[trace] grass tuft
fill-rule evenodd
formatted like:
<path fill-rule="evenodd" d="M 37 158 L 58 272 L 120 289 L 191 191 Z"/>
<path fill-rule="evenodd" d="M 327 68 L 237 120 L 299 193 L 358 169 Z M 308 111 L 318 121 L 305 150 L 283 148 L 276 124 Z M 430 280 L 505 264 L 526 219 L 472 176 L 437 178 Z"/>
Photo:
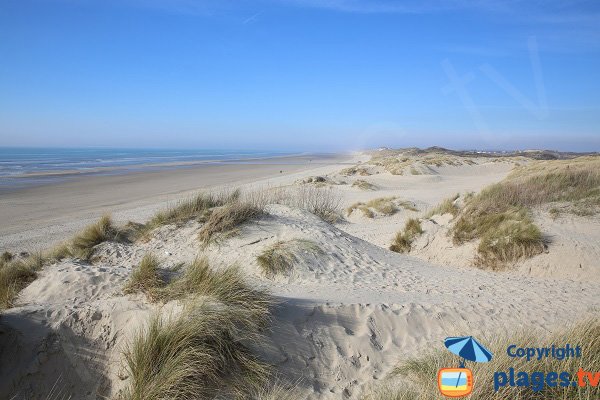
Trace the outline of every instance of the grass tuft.
<path fill-rule="evenodd" d="M 226 398 L 241 397 L 246 393 L 257 390 L 266 384 L 269 376 L 269 368 L 252 354 L 244 344 L 256 342 L 258 336 L 251 320 L 252 316 L 240 309 L 234 309 L 204 303 L 191 306 L 179 316 L 168 318 L 157 316 L 153 317 L 145 329 L 137 333 L 124 355 L 130 381 L 128 387 L 121 393 L 120 400 L 157 400 L 170 399 L 179 400 L 213 398 L 222 395 Z"/>
<path fill-rule="evenodd" d="M 182 200 L 170 207 L 155 214 L 148 222 L 145 227 L 146 232 L 150 231 L 158 227 L 170 224 L 179 225 L 187 222 L 191 220 L 197 220 L 203 223 L 209 216 L 212 208 L 221 206 L 239 200 L 241 193 L 239 189 L 232 192 L 226 192 L 214 194 L 212 193 L 200 193 L 193 197 Z"/>
<path fill-rule="evenodd" d="M 358 179 L 353 182 L 352 187 L 356 187 L 362 190 L 376 190 L 377 186 L 362 179 Z"/>
<path fill-rule="evenodd" d="M 207 244 L 222 237 L 233 234 L 239 226 L 256 218 L 263 214 L 263 209 L 255 204 L 248 202 L 235 201 L 213 211 L 204 224 L 201 229 L 198 236 L 201 242 Z"/>
<path fill-rule="evenodd" d="M 9 262 L 14 258 L 14 255 L 11 253 L 7 251 L 4 251 L 0 257 L 0 266 Z"/>
<path fill-rule="evenodd" d="M 37 277 L 37 272 L 43 267 L 45 260 L 41 253 L 34 253 L 23 259 L 16 259 L 12 258 L 7 262 L 2 261 L 0 264 L 0 309 L 6 309 L 14 306 L 15 300 L 20 292 Z"/>
<path fill-rule="evenodd" d="M 72 256 L 80 259 L 89 260 L 93 254 L 95 246 L 106 241 L 119 240 L 120 238 L 120 232 L 114 225 L 111 219 L 108 215 L 104 215 L 97 222 L 87 227 L 73 238 L 70 245 L 70 252 Z"/>
<path fill-rule="evenodd" d="M 555 207 L 551 208 L 551 216 L 556 218 L 560 211 L 570 212 L 581 215 L 592 215 L 600 210 L 600 157 L 581 157 L 569 160 L 542 161 L 518 167 L 504 180 L 488 187 L 466 201 L 466 205 L 452 231 L 454 243 L 458 244 L 477 239 L 481 240 L 478 250 L 477 265 L 494 269 L 502 268 L 521 259 L 531 257 L 544 251 L 545 247 L 542 232 L 535 226 L 530 209 L 549 203 L 563 203 L 560 210 Z"/>
<path fill-rule="evenodd" d="M 399 231 L 394 238 L 394 242 L 390 245 L 389 249 L 395 252 L 401 253 L 405 253 L 410 252 L 412 244 L 415 238 L 422 234 L 423 232 L 420 221 L 414 218 L 410 218 L 406 223 L 403 231 Z"/>
<path fill-rule="evenodd" d="M 459 194 L 458 194 L 450 198 L 443 200 L 442 202 L 432 209 L 426 214 L 426 218 L 430 218 L 435 215 L 439 215 L 450 214 L 455 218 L 460 212 L 460 208 L 454 202 L 459 198 Z"/>
<path fill-rule="evenodd" d="M 228 306 L 245 309 L 247 313 L 253 315 L 256 323 L 266 323 L 269 316 L 269 311 L 273 304 L 271 296 L 265 291 L 253 288 L 245 282 L 239 269 L 233 266 L 221 269 L 211 269 L 207 257 L 198 257 L 188 266 L 183 276 L 165 287 L 161 296 L 164 300 L 180 299 L 191 296 L 211 297 Z"/>
<path fill-rule="evenodd" d="M 287 241 L 279 241 L 268 247 L 257 257 L 257 262 L 264 274 L 270 277 L 290 272 L 303 254 L 311 254 L 315 256 L 323 255 L 324 251 L 313 241 L 302 239 L 295 239 Z"/>
<path fill-rule="evenodd" d="M 161 277 L 159 273 L 159 262 L 157 258 L 149 252 L 142 259 L 140 263 L 131 275 L 123 290 L 127 294 L 140 292 L 145 294 L 150 301 L 156 301 L 160 296 L 160 289 L 165 286 L 165 282 Z"/>
<path fill-rule="evenodd" d="M 380 198 L 373 199 L 365 203 L 363 202 L 358 202 L 351 205 L 346 211 L 347 215 L 349 216 L 357 209 L 363 212 L 363 215 L 369 218 L 374 218 L 375 214 L 372 210 L 374 210 L 381 214 L 388 216 L 395 214 L 398 210 L 399 206 L 411 211 L 417 211 L 417 210 L 413 203 L 403 200 L 399 200 L 395 197 L 382 197 Z"/>

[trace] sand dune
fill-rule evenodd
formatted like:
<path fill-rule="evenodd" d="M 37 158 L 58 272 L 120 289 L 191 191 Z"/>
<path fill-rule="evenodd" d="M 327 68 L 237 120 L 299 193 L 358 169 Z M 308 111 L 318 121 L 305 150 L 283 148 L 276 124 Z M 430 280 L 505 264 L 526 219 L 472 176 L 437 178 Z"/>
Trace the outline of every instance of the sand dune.
<path fill-rule="evenodd" d="M 271 328 L 265 330 L 262 344 L 252 349 L 275 368 L 279 381 L 293 387 L 299 399 L 358 399 L 385 378 L 398 361 L 440 344 L 446 336 L 470 334 L 487 339 L 501 332 L 527 327 L 551 331 L 576 318 L 597 314 L 600 304 L 600 285 L 598 281 L 598 220 L 565 215 L 553 221 L 542 212 L 535 217 L 542 230 L 553 237 L 547 252 L 525 261 L 506 272 L 483 271 L 470 265 L 475 245 L 454 246 L 447 236 L 451 215 L 423 217 L 427 210 L 455 193 L 477 192 L 489 184 L 504 179 L 514 164 L 473 158 L 473 164 L 430 166 L 430 175 L 394 175 L 378 166 L 368 166 L 370 175 L 348 175 L 340 165 L 324 166 L 272 180 L 248 183 L 246 190 L 283 185 L 288 187 L 316 184 L 305 180 L 308 176 L 328 176 L 323 188 L 340 194 L 342 208 L 381 197 L 393 197 L 398 207 L 391 215 L 374 211 L 373 219 L 355 212 L 333 226 L 307 211 L 281 204 L 268 204 L 262 217 L 239 227 L 237 234 L 203 248 L 197 236 L 203 222 L 189 221 L 181 226 L 168 225 L 158 228 L 145 240 L 128 243 L 104 242 L 95 248 L 93 264 L 69 258 L 45 267 L 36 280 L 21 292 L 16 307 L 3 311 L 0 322 L 3 334 L 0 396 L 33 399 L 46 397 L 51 387 L 75 398 L 114 397 L 128 382 L 121 355 L 133 332 L 144 326 L 152 312 L 179 313 L 181 302 L 151 303 L 141 294 L 125 295 L 122 287 L 144 255 L 151 252 L 160 258 L 161 268 L 170 274 L 200 254 L 206 255 L 215 269 L 237 264 L 248 282 L 270 291 L 277 300 Z M 301 252 L 291 271 L 274 277 L 265 277 L 256 258 L 273 243 L 297 239 L 310 240 L 322 251 L 317 253 Z M 410 217 L 421 217 L 425 233 L 415 241 L 410 254 L 400 254 L 387 250 L 395 234 Z M 358 178 L 372 183 L 377 189 L 365 191 L 351 184 Z M 419 211 L 402 208 L 400 201 L 410 201 Z"/>

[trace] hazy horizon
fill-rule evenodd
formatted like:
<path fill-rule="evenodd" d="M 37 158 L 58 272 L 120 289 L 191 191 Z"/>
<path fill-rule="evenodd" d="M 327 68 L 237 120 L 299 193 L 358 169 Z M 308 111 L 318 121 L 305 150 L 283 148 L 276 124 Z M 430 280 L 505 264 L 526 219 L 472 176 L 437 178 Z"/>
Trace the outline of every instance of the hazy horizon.
<path fill-rule="evenodd" d="M 552 0 L 544 3 L 482 1 L 469 4 L 459 1 L 431 1 L 411 2 L 344 0 L 254 0 L 245 2 L 204 0 L 100 1 L 68 0 L 8 0 L 0 8 L 0 93 L 0 147 L 71 147 L 235 149 L 307 152 L 336 152 L 381 147 L 443 147 L 455 149 L 544 149 L 586 152 L 600 149 L 600 2 Z"/>

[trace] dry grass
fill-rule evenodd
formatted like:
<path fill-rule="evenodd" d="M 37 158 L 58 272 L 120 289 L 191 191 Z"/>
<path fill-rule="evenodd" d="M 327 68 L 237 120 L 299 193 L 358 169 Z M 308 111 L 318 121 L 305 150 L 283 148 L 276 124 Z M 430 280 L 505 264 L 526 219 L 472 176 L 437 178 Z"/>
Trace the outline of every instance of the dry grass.
<path fill-rule="evenodd" d="M 531 378 L 533 373 L 545 373 L 566 371 L 574 375 L 581 368 L 587 371 L 600 371 L 600 323 L 598 318 L 592 318 L 559 330 L 552 334 L 530 331 L 523 331 L 510 335 L 494 335 L 484 342 L 494 355 L 494 359 L 488 363 L 467 363 L 467 367 L 472 369 L 476 381 L 473 392 L 468 398 L 475 400 L 510 400 L 514 399 L 527 400 L 556 399 L 565 400 L 569 399 L 590 400 L 600 398 L 600 387 L 550 387 L 545 385 L 542 390 L 536 392 L 530 387 L 503 387 L 494 392 L 494 372 L 508 372 L 509 368 L 514 368 L 515 374 L 520 371 L 527 372 Z M 396 367 L 391 376 L 391 381 L 383 387 L 381 394 L 377 389 L 373 394 L 366 396 L 364 400 L 405 399 L 424 400 L 440 397 L 435 377 L 440 368 L 457 366 L 459 358 L 445 349 L 436 351 L 417 358 L 403 361 Z M 535 359 L 529 360 L 509 357 L 506 352 L 508 346 L 514 344 L 520 347 L 559 347 L 568 343 L 575 346 L 582 345 L 582 357 L 559 360 L 552 358 Z"/>
<path fill-rule="evenodd" d="M 435 215 L 443 215 L 448 213 L 455 217 L 459 214 L 460 208 L 454 202 L 459 198 L 459 194 L 458 194 L 450 198 L 445 199 L 439 204 L 428 212 L 425 217 L 430 218 Z"/>
<path fill-rule="evenodd" d="M 319 217 L 324 221 L 332 224 L 338 222 L 341 218 L 341 198 L 339 192 L 332 188 L 321 188 L 308 185 L 297 188 L 281 189 L 276 191 L 277 198 L 272 202 L 298 208 L 305 210 Z"/>
<path fill-rule="evenodd" d="M 295 387 L 288 388 L 281 385 L 276 382 L 274 385 L 272 384 L 264 388 L 262 388 L 250 394 L 249 399 L 256 400 L 301 400 L 302 398 L 297 392 L 297 388 Z"/>
<path fill-rule="evenodd" d="M 119 241 L 128 240 L 125 232 L 115 227 L 110 216 L 104 215 L 95 223 L 88 226 L 74 237 L 71 241 L 68 249 L 71 256 L 85 260 L 90 260 L 93 254 L 95 246 L 106 241 Z"/>
<path fill-rule="evenodd" d="M 265 385 L 269 376 L 269 367 L 254 356 L 246 346 L 250 343 L 255 343 L 259 337 L 252 320 L 253 316 L 238 308 L 221 307 L 214 304 L 203 303 L 190 306 L 181 316 L 169 318 L 154 316 L 145 329 L 137 333 L 125 354 L 125 360 L 129 376 L 129 385 L 120 395 L 121 400 L 158 400 L 169 399 L 180 400 L 213 398 L 219 395 L 229 398 L 244 398 L 245 394 L 259 389 Z"/>
<path fill-rule="evenodd" d="M 513 173 L 496 187 L 491 187 L 489 195 L 500 196 L 499 201 L 503 201 L 511 205 L 519 206 L 532 207 L 547 203 L 560 202 L 568 203 L 568 210 L 577 214 L 583 211 L 585 215 L 589 212 L 596 213 L 600 210 L 600 157 L 580 157 L 571 160 L 549 161 L 539 162 L 516 168 Z"/>
<path fill-rule="evenodd" d="M 155 301 L 161 297 L 161 289 L 165 286 L 165 282 L 159 274 L 159 262 L 157 258 L 149 252 L 143 258 L 138 266 L 132 273 L 128 281 L 123 289 L 124 293 L 136 293 L 140 292 L 145 294 L 150 301 Z"/>
<path fill-rule="evenodd" d="M 364 176 L 370 176 L 371 174 L 366 168 L 358 166 L 352 166 L 354 167 L 349 167 L 344 169 L 340 171 L 340 174 L 346 176 L 351 176 L 355 175 Z"/>
<path fill-rule="evenodd" d="M 226 191 L 218 193 L 200 193 L 190 198 L 182 200 L 164 210 L 158 212 L 150 219 L 144 227 L 146 233 L 158 227 L 170 224 L 180 225 L 192 220 L 203 222 L 209 217 L 212 208 L 221 206 L 239 200 L 241 194 L 240 190 L 235 190 L 230 192 Z"/>
<path fill-rule="evenodd" d="M 378 212 L 384 215 L 393 215 L 398 209 L 395 203 L 394 204 L 395 197 L 387 197 L 385 198 L 378 198 L 368 201 L 366 204 L 367 207 L 372 208 Z"/>
<path fill-rule="evenodd" d="M 403 230 L 398 232 L 394 238 L 394 242 L 390 245 L 389 249 L 395 252 L 402 253 L 410 252 L 412 244 L 415 238 L 422 234 L 423 232 L 420 221 L 414 218 L 412 218 L 407 221 Z"/>
<path fill-rule="evenodd" d="M 165 300 L 180 299 L 188 297 L 211 297 L 230 307 L 245 309 L 248 314 L 253 314 L 255 323 L 265 323 L 269 315 L 270 309 L 273 305 L 273 299 L 266 291 L 253 288 L 245 282 L 238 268 L 234 266 L 221 269 L 211 269 L 207 257 L 198 257 L 188 266 L 183 276 L 165 287 L 161 294 L 161 298 Z"/>
<path fill-rule="evenodd" d="M 370 208 L 366 206 L 366 204 L 361 202 L 357 202 L 348 207 L 346 211 L 348 216 L 350 216 L 355 210 L 359 210 L 364 214 L 362 215 L 368 218 L 374 218 L 375 214 Z"/>
<path fill-rule="evenodd" d="M 42 268 L 44 260 L 41 255 L 36 253 L 24 259 L 15 260 L 11 259 L 9 262 L 0 261 L 0 309 L 6 309 L 14 306 L 14 302 L 20 291 L 33 281 L 37 276 L 37 272 Z"/>
<path fill-rule="evenodd" d="M 357 202 L 348 207 L 346 211 L 349 217 L 355 210 L 359 210 L 363 212 L 363 215 L 369 218 L 374 218 L 375 216 L 372 210 L 374 210 L 381 214 L 388 216 L 396 213 L 399 206 L 411 211 L 417 211 L 413 203 L 407 201 L 399 200 L 395 197 L 384 197 L 373 199 L 365 203 L 363 202 Z"/>
<path fill-rule="evenodd" d="M 328 178 L 321 176 L 312 176 L 298 181 L 295 183 L 304 184 L 313 184 L 320 187 L 326 186 L 329 182 L 330 185 L 331 183 L 328 179 Z"/>
<path fill-rule="evenodd" d="M 380 166 L 393 175 L 403 175 L 408 171 L 413 175 L 420 175 L 424 173 L 422 170 L 428 170 L 435 172 L 429 166 L 441 167 L 446 165 L 453 166 L 458 166 L 466 164 L 471 165 L 476 163 L 472 160 L 467 158 L 435 152 L 423 153 L 416 152 L 409 150 L 390 150 L 380 154 L 374 154 L 368 164 Z"/>
<path fill-rule="evenodd" d="M 352 187 L 356 187 L 362 190 L 376 190 L 377 186 L 362 179 L 358 179 L 353 182 Z"/>
<path fill-rule="evenodd" d="M 270 309 L 274 303 L 272 298 L 267 292 L 253 288 L 244 282 L 238 269 L 234 267 L 217 270 L 211 269 L 206 258 L 198 258 L 186 268 L 184 275 L 163 288 L 156 288 L 159 297 L 165 301 L 179 299 L 187 301 L 185 311 L 178 316 L 169 318 L 156 316 L 151 319 L 147 328 L 137 333 L 124 355 L 130 380 L 128 386 L 120 395 L 121 400 L 232 398 L 246 399 L 253 393 L 259 393 L 266 386 L 270 374 L 269 367 L 252 354 L 247 346 L 257 345 L 260 339 L 260 332 L 270 320 Z M 145 282 L 154 282 L 156 278 L 157 261 L 150 258 L 146 261 L 149 279 L 140 279 L 142 289 L 148 287 Z"/>
<path fill-rule="evenodd" d="M 600 210 L 600 157 L 581 157 L 569 160 L 542 161 L 519 167 L 503 181 L 488 187 L 467 201 L 465 207 L 452 231 L 454 242 L 458 244 L 477 239 L 481 240 L 478 249 L 477 265 L 494 269 L 498 269 L 524 258 L 529 258 L 544 251 L 545 247 L 542 232 L 535 226 L 530 209 L 549 203 L 562 203 L 561 211 L 579 214 L 594 214 Z M 555 218 L 559 213 L 555 206 L 551 215 Z"/>
<path fill-rule="evenodd" d="M 199 240 L 203 243 L 207 244 L 220 238 L 229 236 L 235 233 L 237 229 L 243 224 L 252 220 L 263 214 L 263 209 L 256 205 L 248 202 L 234 201 L 214 210 L 210 215 L 202 227 L 198 235 Z"/>
<path fill-rule="evenodd" d="M 4 264 L 5 264 L 11 261 L 14 257 L 15 256 L 11 253 L 7 251 L 4 251 L 0 257 L 0 267 Z"/>
<path fill-rule="evenodd" d="M 287 241 L 279 241 L 268 247 L 257 257 L 257 263 L 265 275 L 272 277 L 281 274 L 286 274 L 293 270 L 295 264 L 299 262 L 302 257 L 307 255 L 320 256 L 325 252 L 313 241 L 302 239 L 295 239 Z"/>

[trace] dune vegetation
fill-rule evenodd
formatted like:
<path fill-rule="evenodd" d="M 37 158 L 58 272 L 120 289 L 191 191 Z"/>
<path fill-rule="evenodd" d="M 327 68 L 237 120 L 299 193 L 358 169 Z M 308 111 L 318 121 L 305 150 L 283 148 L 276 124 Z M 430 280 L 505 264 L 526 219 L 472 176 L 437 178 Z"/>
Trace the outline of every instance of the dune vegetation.
<path fill-rule="evenodd" d="M 203 225 L 198 235 L 199 240 L 205 244 L 234 234 L 239 226 L 256 218 L 263 214 L 264 210 L 256 205 L 247 202 L 235 201 L 213 211 Z"/>
<path fill-rule="evenodd" d="M 200 193 L 194 196 L 180 201 L 164 210 L 159 211 L 145 224 L 145 230 L 149 231 L 161 226 L 169 224 L 179 225 L 192 220 L 203 222 L 209 217 L 211 208 L 222 206 L 233 202 L 239 199 L 241 192 L 237 190 L 229 192 L 213 193 Z"/>
<path fill-rule="evenodd" d="M 531 377 L 535 372 L 546 375 L 552 372 L 569 371 L 572 375 L 572 379 L 577 379 L 576 372 L 581 368 L 587 371 L 600 371 L 600 321 L 597 317 L 584 320 L 550 334 L 536 331 L 522 331 L 511 334 L 494 334 L 484 342 L 495 356 L 491 363 L 477 363 L 467 362 L 467 367 L 471 369 L 476 380 L 473 391 L 469 398 L 475 400 L 510 400 L 514 399 L 527 400 L 552 399 L 563 400 L 572 399 L 591 400 L 600 398 L 600 387 L 552 387 L 545 385 L 542 391 L 533 391 L 531 387 L 504 387 L 494 392 L 494 372 L 508 372 L 509 368 L 527 373 Z M 459 358 L 444 348 L 415 358 L 404 360 L 397 365 L 390 375 L 388 382 L 364 397 L 363 400 L 426 400 L 439 397 L 437 382 L 434 378 L 440 368 L 457 367 Z M 520 347 L 549 347 L 567 344 L 581 345 L 583 350 L 581 358 L 571 358 L 560 360 L 554 358 L 532 359 L 528 361 L 523 358 L 511 358 L 506 353 L 508 346 L 514 344 Z"/>
<path fill-rule="evenodd" d="M 341 170 L 339 175 L 350 176 L 358 175 L 361 176 L 370 176 L 371 174 L 365 167 L 359 166 L 353 166 Z"/>
<path fill-rule="evenodd" d="M 273 277 L 277 275 L 286 274 L 293 270 L 294 266 L 302 257 L 307 255 L 320 256 L 325 253 L 315 242 L 304 239 L 294 239 L 287 241 L 279 241 L 267 247 L 257 258 L 257 263 L 267 277 Z"/>
<path fill-rule="evenodd" d="M 357 179 L 352 183 L 352 187 L 354 187 L 358 188 L 362 190 L 376 190 L 377 186 L 365 180 L 361 179 Z"/>
<path fill-rule="evenodd" d="M 414 218 L 411 218 L 406 222 L 403 230 L 398 232 L 395 237 L 393 242 L 390 246 L 389 249 L 395 252 L 401 253 L 405 253 L 410 252 L 412 244 L 415 238 L 424 233 L 419 220 Z"/>
<path fill-rule="evenodd" d="M 375 214 L 373 210 L 381 214 L 388 216 L 395 214 L 400 209 L 397 207 L 401 207 L 410 211 L 417 211 L 417 210 L 413 203 L 403 200 L 399 200 L 395 197 L 382 197 L 373 199 L 367 202 L 357 202 L 348 207 L 346 212 L 349 217 L 355 210 L 360 210 L 366 218 L 374 218 Z"/>
<path fill-rule="evenodd" d="M 162 296 L 162 300 L 184 299 L 190 297 L 211 297 L 222 303 L 232 307 L 244 308 L 248 314 L 254 314 L 256 322 L 260 321 L 264 322 L 263 317 L 269 316 L 269 310 L 273 304 L 273 300 L 267 292 L 252 287 L 245 282 L 239 269 L 234 266 L 217 269 L 211 268 L 208 259 L 204 257 L 198 257 L 192 263 L 188 265 L 183 275 L 165 287 Z"/>
<path fill-rule="evenodd" d="M 228 398 L 248 398 L 248 393 L 273 393 L 264 390 L 271 372 L 269 366 L 258 359 L 248 346 L 259 343 L 262 331 L 270 321 L 270 310 L 274 303 L 273 297 L 265 291 L 253 288 L 245 282 L 238 268 L 230 267 L 219 269 L 211 268 L 207 258 L 199 257 L 189 264 L 182 275 L 165 285 L 157 273 L 158 261 L 152 256 L 146 255 L 125 286 L 133 291 L 148 292 L 161 301 L 181 300 L 185 306 L 184 311 L 177 315 L 155 315 L 149 322 L 147 327 L 137 333 L 124 353 L 124 357 L 130 380 L 128 386 L 119 396 L 123 400 L 212 398 L 219 394 Z"/>
<path fill-rule="evenodd" d="M 476 264 L 483 267 L 495 269 L 504 267 L 508 264 L 543 252 L 545 248 L 545 240 L 539 228 L 535 225 L 532 215 L 532 209 L 547 204 L 560 204 L 565 211 L 581 215 L 596 214 L 600 207 L 600 157 L 581 157 L 569 160 L 542 161 L 516 168 L 505 180 L 486 188 L 468 200 L 455 225 L 452 230 L 453 240 L 458 245 L 472 240 L 480 239 Z M 555 205 L 552 215 L 555 219 L 559 212 Z"/>
<path fill-rule="evenodd" d="M 450 198 L 445 199 L 439 204 L 429 211 L 425 216 L 426 218 L 430 218 L 435 215 L 439 215 L 450 214 L 454 217 L 458 215 L 460 211 L 460 207 L 455 204 L 455 201 L 459 198 L 459 194 L 458 194 Z"/>
<path fill-rule="evenodd" d="M 368 163 L 377 166 L 381 167 L 392 175 L 404 175 L 409 172 L 412 175 L 420 175 L 424 173 L 432 173 L 436 172 L 430 167 L 472 165 L 476 162 L 470 158 L 449 154 L 442 150 L 430 150 L 420 151 L 417 149 L 407 149 L 391 150 L 389 149 L 382 152 L 374 153 Z"/>
<path fill-rule="evenodd" d="M 4 309 L 12 307 L 17 296 L 21 290 L 34 280 L 37 276 L 37 272 L 43 267 L 45 260 L 41 253 L 35 253 L 20 259 L 16 259 L 11 253 L 4 253 L 0 263 L 0 309 Z"/>
<path fill-rule="evenodd" d="M 95 223 L 88 226 L 74 236 L 70 243 L 65 247 L 65 251 L 69 256 L 89 261 L 93 254 L 95 246 L 106 241 L 129 241 L 128 232 L 126 229 L 120 229 L 115 226 L 110 216 L 104 215 Z"/>
<path fill-rule="evenodd" d="M 19 292 L 35 279 L 38 273 L 44 266 L 67 257 L 76 257 L 87 261 L 93 256 L 93 247 L 107 240 L 125 240 L 126 232 L 115 228 L 109 216 L 103 216 L 100 220 L 84 229 L 68 242 L 60 244 L 47 251 L 37 251 L 22 257 L 16 257 L 10 253 L 4 252 L 0 261 L 0 308 L 7 308 L 12 307 Z"/>
<path fill-rule="evenodd" d="M 254 319 L 255 315 L 242 308 L 223 307 L 206 301 L 196 300 L 188 305 L 182 314 L 175 316 L 154 315 L 144 329 L 140 330 L 131 342 L 124 354 L 125 363 L 129 377 L 128 387 L 119 395 L 121 400 L 133 400 L 192 399 L 213 398 L 218 395 L 228 398 L 247 398 L 245 395 L 266 385 L 270 374 L 269 366 L 258 359 L 247 346 L 260 340 Z"/>
<path fill-rule="evenodd" d="M 150 301 L 154 301 L 161 296 L 161 289 L 165 286 L 165 282 L 159 272 L 159 261 L 156 256 L 148 252 L 142 259 L 138 266 L 132 272 L 128 281 L 122 291 L 127 294 L 140 292 L 145 294 Z"/>

